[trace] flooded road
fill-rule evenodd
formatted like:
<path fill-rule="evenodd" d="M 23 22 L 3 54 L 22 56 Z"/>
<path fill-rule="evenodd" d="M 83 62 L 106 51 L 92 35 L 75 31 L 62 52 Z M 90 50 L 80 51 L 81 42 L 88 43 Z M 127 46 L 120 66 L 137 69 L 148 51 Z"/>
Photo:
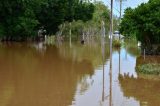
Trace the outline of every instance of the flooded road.
<path fill-rule="evenodd" d="M 125 46 L 120 49 L 113 48 L 112 59 L 112 64 L 110 64 L 109 51 L 109 46 L 106 42 L 105 46 L 100 46 L 102 45 L 97 43 L 84 45 L 78 44 L 72 44 L 72 46 L 68 43 L 64 43 L 60 45 L 54 45 L 50 46 L 39 44 L 12 43 L 10 44 L 0 44 L 0 106 L 159 106 L 160 102 L 160 78 L 155 79 L 151 78 L 149 79 L 145 76 L 137 74 L 135 70 L 136 60 L 139 55 L 139 51 L 137 47 L 134 47 L 129 45 Z"/>

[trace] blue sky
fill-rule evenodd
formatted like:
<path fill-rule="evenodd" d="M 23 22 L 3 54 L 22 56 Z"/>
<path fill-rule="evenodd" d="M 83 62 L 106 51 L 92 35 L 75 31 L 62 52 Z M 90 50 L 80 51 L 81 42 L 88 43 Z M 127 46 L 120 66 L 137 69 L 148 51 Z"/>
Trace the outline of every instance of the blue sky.
<path fill-rule="evenodd" d="M 127 1 L 124 0 L 122 8 L 122 12 L 124 12 L 125 8 L 130 7 L 134 8 L 141 4 L 142 3 L 148 2 L 148 0 L 125 0 Z M 119 16 L 119 12 L 117 12 L 121 9 L 119 9 L 120 7 L 119 6 L 119 2 L 116 1 L 118 0 L 114 0 L 114 14 L 118 16 Z M 99 0 L 102 1 L 107 5 L 110 7 L 109 4 L 110 6 L 110 1 L 112 0 Z"/>

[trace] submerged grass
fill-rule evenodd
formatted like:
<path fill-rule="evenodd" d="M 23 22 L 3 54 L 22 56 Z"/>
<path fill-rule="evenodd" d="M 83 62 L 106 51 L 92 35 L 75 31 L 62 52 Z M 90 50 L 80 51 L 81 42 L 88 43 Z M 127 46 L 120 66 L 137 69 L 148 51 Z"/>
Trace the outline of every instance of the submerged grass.
<path fill-rule="evenodd" d="M 116 47 L 121 47 L 121 43 L 120 40 L 113 40 L 113 46 Z"/>
<path fill-rule="evenodd" d="M 146 74 L 159 75 L 160 75 L 160 64 L 156 63 L 150 63 L 146 64 L 143 64 L 136 67 L 136 71 L 140 73 Z"/>

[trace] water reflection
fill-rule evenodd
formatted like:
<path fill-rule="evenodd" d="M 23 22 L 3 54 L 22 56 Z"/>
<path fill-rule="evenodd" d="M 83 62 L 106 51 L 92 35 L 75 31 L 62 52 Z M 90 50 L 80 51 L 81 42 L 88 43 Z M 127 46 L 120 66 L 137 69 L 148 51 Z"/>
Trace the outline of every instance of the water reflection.
<path fill-rule="evenodd" d="M 121 87 L 124 93 L 124 96 L 129 97 L 127 98 L 133 97 L 137 100 L 140 101 L 140 106 L 158 106 L 160 103 L 160 88 L 159 90 L 160 84 L 160 80 L 155 80 L 142 77 L 135 78 L 126 74 L 127 75 L 121 75 L 120 74 L 119 79 L 121 86 Z"/>
<path fill-rule="evenodd" d="M 102 33 L 101 45 L 102 51 L 102 64 L 103 74 L 102 79 L 103 77 L 103 81 L 102 94 L 102 103 L 104 102 L 105 92 L 105 88 L 104 90 L 105 85 L 104 87 L 105 83 L 105 65 L 104 67 L 105 63 L 105 40 L 104 42 L 105 37 L 105 33 Z M 103 28 L 103 30 L 106 30 L 104 28 Z M 102 31 L 104 32 L 106 31 L 104 31 Z M 103 23 L 104 25 L 104 22 Z"/>
<path fill-rule="evenodd" d="M 68 43 L 64 43 L 60 45 L 55 45 L 49 46 L 42 44 L 38 46 L 35 44 L 16 43 L 2 44 L 0 46 L 0 106 L 67 106 L 132 106 L 157 106 L 157 104 L 160 104 L 160 93 L 159 86 L 160 78 L 151 77 L 151 78 L 136 73 L 135 69 L 137 56 L 138 56 L 138 48 L 131 45 L 127 45 L 127 47 L 123 47 L 119 49 L 113 47 L 112 58 L 109 58 L 110 54 L 108 42 L 97 43 L 95 42 L 89 45 L 73 44 L 73 41 L 71 49 Z M 127 53 L 127 59 L 125 58 Z"/>
<path fill-rule="evenodd" d="M 112 103 L 112 49 L 109 50 L 111 50 L 110 54 L 111 52 L 110 57 L 110 76 L 109 74 L 110 80 L 110 85 L 109 90 L 110 94 L 108 95 L 110 95 L 109 102 L 109 106 L 110 106 L 114 105 Z"/>
<path fill-rule="evenodd" d="M 94 72 L 93 71 L 93 67 L 92 63 L 88 60 L 78 61 L 72 61 L 72 58 L 64 58 L 60 55 L 59 50 L 56 46 L 47 46 L 45 52 L 44 50 L 45 53 L 38 52 L 35 48 L 25 44 L 16 44 L 6 45 L 6 44 L 0 47 L 0 98 L 1 98 L 0 102 L 0 106 L 6 106 L 4 105 L 11 106 L 48 106 L 52 105 L 57 106 L 67 106 L 72 104 L 73 96 L 74 98 L 74 93 L 76 92 L 77 82 L 82 81 L 85 75 L 91 76 Z"/>

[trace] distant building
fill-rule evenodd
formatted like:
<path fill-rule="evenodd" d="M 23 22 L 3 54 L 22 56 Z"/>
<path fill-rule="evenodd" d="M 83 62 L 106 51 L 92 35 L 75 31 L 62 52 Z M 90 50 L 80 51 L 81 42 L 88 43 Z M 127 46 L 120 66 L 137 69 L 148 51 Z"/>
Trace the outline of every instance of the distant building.
<path fill-rule="evenodd" d="M 118 40 L 119 40 L 119 36 L 121 40 L 122 39 L 125 37 L 122 35 L 121 35 L 119 31 L 115 31 L 113 34 L 113 39 Z"/>

